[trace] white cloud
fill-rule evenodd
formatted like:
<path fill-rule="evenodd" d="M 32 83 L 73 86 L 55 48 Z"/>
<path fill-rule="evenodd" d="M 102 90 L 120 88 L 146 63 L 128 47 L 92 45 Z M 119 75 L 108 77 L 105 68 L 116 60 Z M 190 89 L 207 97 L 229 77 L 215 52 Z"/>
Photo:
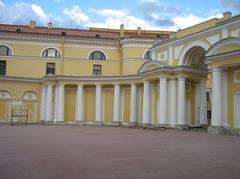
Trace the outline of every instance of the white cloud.
<path fill-rule="evenodd" d="M 184 16 L 177 16 L 172 19 L 175 24 L 176 29 L 178 28 L 183 29 L 200 23 L 213 18 L 218 17 L 216 18 L 221 18 L 222 16 L 222 14 L 218 14 L 211 16 L 205 17 L 201 17 L 191 14 Z"/>
<path fill-rule="evenodd" d="M 31 7 L 36 14 L 37 15 L 42 18 L 47 18 L 47 16 L 41 7 L 35 4 L 32 4 Z"/>
<path fill-rule="evenodd" d="M 91 7 L 90 12 L 92 12 L 102 16 L 107 16 L 116 17 L 120 18 L 125 16 L 127 15 L 127 11 L 120 10 L 108 9 L 103 9 L 99 10 L 92 8 Z"/>
<path fill-rule="evenodd" d="M 4 3 L 0 0 L 0 6 L 4 6 Z"/>
<path fill-rule="evenodd" d="M 78 23 L 79 24 L 83 22 L 85 22 L 89 21 L 89 17 L 84 13 L 81 11 L 80 7 L 76 5 L 77 6 L 74 6 L 70 9 L 64 9 L 63 13 L 68 16 L 70 17 L 70 19 Z"/>

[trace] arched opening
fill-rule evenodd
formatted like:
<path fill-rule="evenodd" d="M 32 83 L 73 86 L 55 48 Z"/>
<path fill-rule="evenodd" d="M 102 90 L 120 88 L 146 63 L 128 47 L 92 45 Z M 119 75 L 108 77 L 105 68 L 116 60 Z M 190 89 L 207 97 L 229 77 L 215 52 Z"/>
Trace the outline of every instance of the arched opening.
<path fill-rule="evenodd" d="M 238 92 L 234 97 L 234 128 L 240 128 L 240 92 Z"/>
<path fill-rule="evenodd" d="M 0 121 L 8 121 L 10 120 L 11 104 L 11 96 L 9 92 L 7 91 L 0 91 Z"/>
<path fill-rule="evenodd" d="M 36 122 L 37 118 L 37 97 L 35 93 L 33 92 L 26 92 L 23 96 L 23 106 L 24 110 L 27 110 L 28 114 L 28 121 L 31 122 Z"/>
<path fill-rule="evenodd" d="M 103 52 L 99 51 L 94 51 L 89 55 L 89 59 L 92 60 L 106 60 L 106 56 Z"/>
<path fill-rule="evenodd" d="M 206 68 L 205 59 L 206 59 L 205 56 L 206 52 L 205 49 L 199 46 L 194 46 L 196 47 L 192 47 L 185 55 L 184 60 L 184 65 L 189 66 L 196 68 Z"/>

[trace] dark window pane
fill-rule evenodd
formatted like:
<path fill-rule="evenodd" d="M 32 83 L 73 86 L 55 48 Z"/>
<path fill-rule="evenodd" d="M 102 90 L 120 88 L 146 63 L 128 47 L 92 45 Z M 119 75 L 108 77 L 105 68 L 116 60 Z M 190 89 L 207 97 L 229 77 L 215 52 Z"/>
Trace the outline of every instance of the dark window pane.
<path fill-rule="evenodd" d="M 100 51 L 95 51 L 91 53 L 89 57 L 90 60 L 106 60 L 106 58 L 104 54 Z"/>
<path fill-rule="evenodd" d="M 12 54 L 11 50 L 7 47 L 5 46 L 0 46 L 0 55 L 7 56 L 11 56 Z"/>
<path fill-rule="evenodd" d="M 6 75 L 6 61 L 0 61 L 0 75 Z"/>
<path fill-rule="evenodd" d="M 144 59 L 148 59 L 151 60 L 152 58 L 152 56 L 151 51 L 147 51 L 144 56 Z"/>
<path fill-rule="evenodd" d="M 46 75 L 55 75 L 55 63 L 47 63 L 46 71 Z"/>
<path fill-rule="evenodd" d="M 42 57 L 45 58 L 60 58 L 60 54 L 57 50 L 53 48 L 48 48 L 50 49 L 47 49 L 43 52 Z"/>
<path fill-rule="evenodd" d="M 102 73 L 101 66 L 102 65 L 93 65 L 93 75 L 96 76 L 101 76 L 101 71 Z"/>

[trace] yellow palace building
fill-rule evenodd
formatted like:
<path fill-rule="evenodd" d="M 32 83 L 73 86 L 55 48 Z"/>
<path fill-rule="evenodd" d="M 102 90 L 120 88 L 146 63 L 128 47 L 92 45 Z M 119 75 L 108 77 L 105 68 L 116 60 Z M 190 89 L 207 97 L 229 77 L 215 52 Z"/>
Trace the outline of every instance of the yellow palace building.
<path fill-rule="evenodd" d="M 47 27 L 38 27 L 33 20 L 28 26 L 16 25 L 0 25 L 0 121 L 5 122 L 10 122 L 12 113 L 21 109 L 28 109 L 28 117 L 30 122 L 39 123 L 63 123 L 105 125 L 136 125 L 156 127 L 163 126 L 169 126 L 179 128 L 184 128 L 190 125 L 210 125 L 209 132 L 220 133 L 227 129 L 240 128 L 240 16 L 233 16 L 228 12 L 220 19 L 215 18 L 188 28 L 176 32 L 143 30 L 139 28 L 135 30 L 126 30 L 122 24 L 119 29 L 110 29 L 92 28 L 85 30 L 54 28 L 50 22 Z M 207 110 L 211 111 L 211 122 L 207 121 Z M 15 121 L 21 119 L 16 117 Z"/>

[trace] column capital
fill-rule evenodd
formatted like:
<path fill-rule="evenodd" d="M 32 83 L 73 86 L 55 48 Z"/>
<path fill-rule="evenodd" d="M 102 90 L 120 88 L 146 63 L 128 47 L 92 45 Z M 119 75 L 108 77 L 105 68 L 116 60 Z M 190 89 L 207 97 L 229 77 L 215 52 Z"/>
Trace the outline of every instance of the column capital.
<path fill-rule="evenodd" d="M 210 70 L 212 72 L 222 72 L 223 69 L 219 67 L 215 67 Z"/>
<path fill-rule="evenodd" d="M 159 77 L 159 80 L 162 81 L 167 81 L 167 77 Z"/>
<path fill-rule="evenodd" d="M 178 77 L 178 81 L 185 81 L 187 79 L 183 77 Z"/>

